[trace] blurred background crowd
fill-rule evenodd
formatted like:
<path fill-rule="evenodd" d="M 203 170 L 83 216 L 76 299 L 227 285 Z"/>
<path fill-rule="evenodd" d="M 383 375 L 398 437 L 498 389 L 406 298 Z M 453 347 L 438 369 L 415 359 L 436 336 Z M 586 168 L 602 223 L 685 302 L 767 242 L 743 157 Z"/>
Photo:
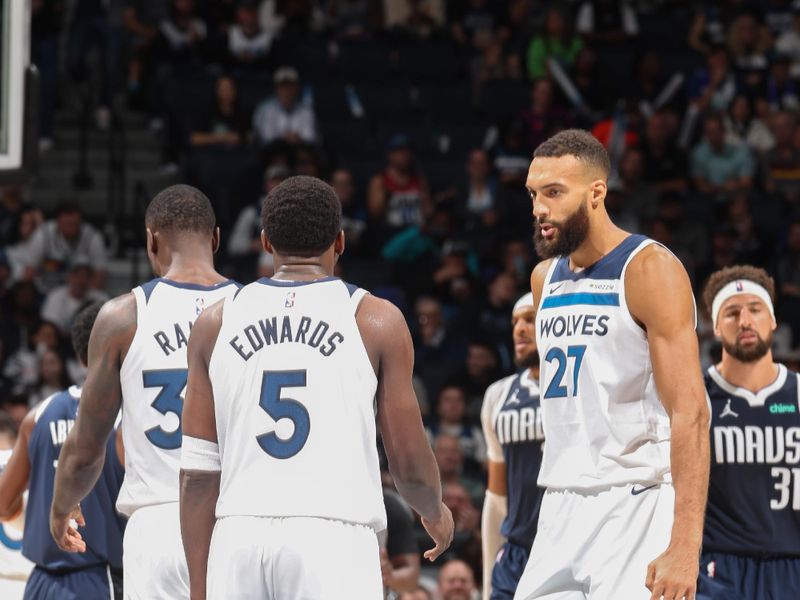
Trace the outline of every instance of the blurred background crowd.
<path fill-rule="evenodd" d="M 480 572 L 480 506 L 483 499 L 485 448 L 477 415 L 487 385 L 512 371 L 510 309 L 527 287 L 533 264 L 531 207 L 524 183 L 532 151 L 543 139 L 568 126 L 590 129 L 608 148 L 613 166 L 606 205 L 617 225 L 661 241 L 681 259 L 698 291 L 711 271 L 740 262 L 764 267 L 776 278 L 781 326 L 775 337 L 776 358 L 796 367 L 800 358 L 800 19 L 798 0 L 691 2 L 660 0 L 546 2 L 527 0 L 32 0 L 32 60 L 40 70 L 39 173 L 30 185 L 3 188 L 0 199 L 0 403 L 17 418 L 49 394 L 83 378 L 83 371 L 67 350 L 66 335 L 72 318 L 85 303 L 123 292 L 150 276 L 143 258 L 142 208 L 163 185 L 180 181 L 196 185 L 212 199 L 223 234 L 220 270 L 245 283 L 272 272 L 270 257 L 260 251 L 260 200 L 270 189 L 292 174 L 314 175 L 329 181 L 342 199 L 348 248 L 340 264 L 341 276 L 397 304 L 406 315 L 415 339 L 417 392 L 457 526 L 456 542 L 444 561 L 459 558 L 427 583 L 442 598 L 468 597 Z M 425 537 L 417 530 L 412 545 L 395 543 L 384 573 L 401 581 Z M 714 360 L 716 350 L 707 318 L 699 324 L 704 365 Z M 429 598 L 427 590 L 402 595 L 407 600 Z"/>

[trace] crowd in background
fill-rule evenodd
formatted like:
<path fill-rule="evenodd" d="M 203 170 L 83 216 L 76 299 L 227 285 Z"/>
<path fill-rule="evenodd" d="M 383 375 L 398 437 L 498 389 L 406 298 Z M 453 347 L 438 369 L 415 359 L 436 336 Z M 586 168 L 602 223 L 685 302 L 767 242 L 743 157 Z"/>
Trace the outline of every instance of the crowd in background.
<path fill-rule="evenodd" d="M 260 250 L 260 200 L 271 188 L 295 173 L 327 179 L 342 199 L 347 245 L 340 275 L 394 302 L 404 311 L 414 335 L 416 388 L 458 532 L 448 559 L 460 557 L 474 574 L 480 573 L 480 506 L 483 498 L 485 449 L 477 415 L 487 385 L 512 370 L 510 309 L 527 287 L 533 264 L 531 209 L 524 182 L 533 149 L 551 134 L 568 127 L 588 128 L 607 146 L 613 165 L 606 205 L 616 224 L 664 243 L 684 263 L 697 291 L 713 270 L 744 262 L 766 268 L 776 278 L 781 326 L 775 337 L 777 359 L 797 365 L 800 331 L 800 2 L 791 0 L 697 2 L 596 0 L 549 3 L 527 0 L 33 0 L 32 58 L 41 72 L 40 150 L 53 147 L 60 87 L 92 77 L 100 82 L 94 113 L 96 128 L 107 129 L 116 110 L 140 112 L 161 143 L 163 172 L 175 172 L 210 195 L 223 231 L 222 270 L 245 283 L 272 272 L 271 259 Z M 44 214 L 23 188 L 5 188 L 0 197 L 0 400 L 17 418 L 42 398 L 84 377 L 66 342 L 70 321 L 82 305 L 121 291 L 105 288 L 108 256 L 99 218 L 66 201 L 55 214 Z M 715 359 L 713 333 L 704 317 L 699 326 L 704 365 Z M 454 562 L 455 590 L 476 585 Z M 442 598 L 461 597 L 444 589 Z"/>

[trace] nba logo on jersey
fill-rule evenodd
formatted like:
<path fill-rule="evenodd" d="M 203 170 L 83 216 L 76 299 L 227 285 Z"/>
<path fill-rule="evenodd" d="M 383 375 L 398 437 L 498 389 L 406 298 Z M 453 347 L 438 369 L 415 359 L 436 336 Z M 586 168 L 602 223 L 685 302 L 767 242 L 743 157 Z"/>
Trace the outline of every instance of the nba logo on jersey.
<path fill-rule="evenodd" d="M 205 307 L 205 299 L 201 297 L 197 297 L 199 298 L 196 298 L 196 315 L 198 316 L 204 311 Z"/>
<path fill-rule="evenodd" d="M 287 293 L 285 301 L 285 308 L 293 308 L 295 304 L 295 301 L 296 293 L 293 291 Z"/>

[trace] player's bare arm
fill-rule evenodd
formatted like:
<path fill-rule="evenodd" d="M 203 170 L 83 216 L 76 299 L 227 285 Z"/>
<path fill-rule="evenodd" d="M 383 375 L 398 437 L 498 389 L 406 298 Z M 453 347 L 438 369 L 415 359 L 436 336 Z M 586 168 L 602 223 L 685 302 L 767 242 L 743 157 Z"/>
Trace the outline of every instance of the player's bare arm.
<path fill-rule="evenodd" d="M 33 408 L 22 421 L 12 454 L 5 468 L 0 475 L 0 521 L 11 520 L 19 514 L 23 507 L 23 494 L 28 486 L 30 471 L 30 459 L 28 451 L 28 445 L 31 433 L 35 424 L 35 413 L 38 408 Z"/>
<path fill-rule="evenodd" d="M 378 420 L 390 470 L 399 493 L 421 516 L 423 525 L 436 543 L 436 547 L 425 552 L 425 557 L 433 560 L 446 550 L 453 538 L 453 520 L 449 510 L 441 501 L 441 487 L 439 470 L 423 427 L 418 403 L 412 386 L 413 346 L 408 328 L 402 313 L 392 303 L 367 295 L 362 301 L 357 314 L 357 323 L 378 379 L 377 397 L 378 407 Z"/>
<path fill-rule="evenodd" d="M 75 518 L 80 525 L 82 521 L 78 504 L 93 488 L 102 470 L 106 453 L 106 446 L 119 412 L 121 403 L 120 368 L 136 330 L 136 304 L 133 294 L 126 294 L 106 303 L 101 310 L 93 328 L 89 343 L 88 358 L 89 364 L 86 381 L 82 389 L 80 408 L 76 422 L 62 448 L 55 480 L 53 502 L 51 510 L 51 532 L 58 546 L 64 551 L 84 551 L 85 546 L 78 532 L 69 525 L 70 518 Z"/>
<path fill-rule="evenodd" d="M 219 493 L 220 471 L 180 470 L 180 519 L 182 539 L 189 571 L 191 599 L 201 600 L 206 597 L 207 565 L 212 533 L 215 525 L 215 509 Z M 188 373 L 187 388 L 183 407 L 182 424 L 184 435 L 216 443 L 217 439 L 212 385 L 208 373 L 208 364 L 221 327 L 223 302 L 218 302 L 200 315 L 192 329 L 187 353 Z"/>
<path fill-rule="evenodd" d="M 700 550 L 709 473 L 709 442 L 708 431 L 709 415 L 701 373 L 697 338 L 695 332 L 695 310 L 690 282 L 684 269 L 673 255 L 661 247 L 654 245 L 644 250 L 632 260 L 626 275 L 627 300 L 631 313 L 645 329 L 648 339 L 654 377 L 659 397 L 670 417 L 671 431 L 671 466 L 675 497 L 674 521 L 669 548 L 649 565 L 646 583 L 654 598 L 694 599 L 699 566 L 698 558 Z"/>
<path fill-rule="evenodd" d="M 530 282 L 533 299 L 534 313 L 535 314 L 542 296 L 542 292 L 547 274 L 554 259 L 549 259 L 540 262 L 535 266 L 531 274 Z"/>

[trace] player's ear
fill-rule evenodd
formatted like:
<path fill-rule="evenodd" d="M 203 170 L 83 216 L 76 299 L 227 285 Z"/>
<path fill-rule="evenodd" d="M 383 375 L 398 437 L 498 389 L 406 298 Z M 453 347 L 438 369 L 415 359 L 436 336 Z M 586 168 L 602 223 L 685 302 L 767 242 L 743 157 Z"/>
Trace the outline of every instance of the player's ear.
<path fill-rule="evenodd" d="M 274 254 L 274 250 L 266 236 L 266 232 L 262 229 L 260 236 L 261 238 L 262 246 L 265 251 L 270 254 Z"/>
<path fill-rule="evenodd" d="M 217 225 L 214 229 L 212 233 L 212 254 L 216 254 L 219 249 L 221 240 L 221 234 L 220 229 Z"/>
<path fill-rule="evenodd" d="M 606 196 L 607 190 L 607 185 L 605 181 L 599 179 L 594 181 L 591 187 L 591 202 L 592 208 L 597 208 L 604 200 Z"/>
<path fill-rule="evenodd" d="M 146 228 L 147 248 L 147 253 L 154 256 L 157 254 L 158 250 L 157 234 L 153 233 L 150 228 Z"/>
<path fill-rule="evenodd" d="M 344 253 L 346 244 L 345 241 L 345 235 L 344 230 L 340 230 L 336 237 L 334 241 L 334 253 L 337 260 Z"/>

